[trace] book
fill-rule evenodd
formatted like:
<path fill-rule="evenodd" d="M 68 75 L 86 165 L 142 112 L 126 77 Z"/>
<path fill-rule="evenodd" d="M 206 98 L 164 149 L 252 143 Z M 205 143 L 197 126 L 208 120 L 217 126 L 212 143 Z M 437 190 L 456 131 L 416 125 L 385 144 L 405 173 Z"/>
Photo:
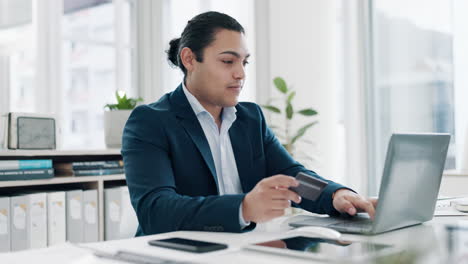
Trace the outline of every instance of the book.
<path fill-rule="evenodd" d="M 109 161 L 95 161 L 77 162 L 59 163 L 55 163 L 54 166 L 55 169 L 66 170 L 82 170 L 103 169 L 108 169 L 123 168 L 123 164 L 124 165 L 122 160 L 111 160 Z"/>
<path fill-rule="evenodd" d="M 47 169 L 52 168 L 52 160 L 48 159 L 44 159 L 40 160 L 0 160 L 0 171 L 9 170 L 15 170 L 34 169 Z"/>
<path fill-rule="evenodd" d="M 0 171 L 0 181 L 19 180 L 45 179 L 54 177 L 54 169 L 32 169 L 28 170 L 10 170 Z"/>
<path fill-rule="evenodd" d="M 74 170 L 74 175 L 77 176 L 94 176 L 105 175 L 122 174 L 124 173 L 124 169 L 122 168 L 117 168 L 113 169 L 101 169 L 83 170 Z"/>

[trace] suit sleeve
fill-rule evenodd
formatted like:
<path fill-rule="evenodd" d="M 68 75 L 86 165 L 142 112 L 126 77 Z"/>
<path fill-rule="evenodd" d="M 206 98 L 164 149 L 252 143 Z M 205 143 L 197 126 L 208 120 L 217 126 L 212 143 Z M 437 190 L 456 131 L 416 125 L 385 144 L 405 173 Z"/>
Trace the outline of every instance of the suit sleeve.
<path fill-rule="evenodd" d="M 179 230 L 210 231 L 239 232 L 253 229 L 253 225 L 242 230 L 239 221 L 239 208 L 245 194 L 235 195 L 223 195 L 201 196 L 195 197 L 177 194 L 169 147 L 162 120 L 154 120 L 154 111 L 147 106 L 139 106 L 132 113 L 124 129 L 122 151 L 125 167 L 126 178 L 130 193 L 132 203 L 137 215 L 141 231 L 146 235 Z"/>
<path fill-rule="evenodd" d="M 303 172 L 320 179 L 324 180 L 328 182 L 327 186 L 317 200 L 318 201 L 314 201 L 303 199 L 298 206 L 308 211 L 321 214 L 337 215 L 341 214 L 333 207 L 332 199 L 332 195 L 336 190 L 345 188 L 350 189 L 332 181 L 324 179 L 314 172 L 315 171 L 308 170 L 302 165 L 293 159 L 291 156 L 281 144 L 266 123 L 264 116 L 259 106 L 257 106 L 259 113 L 261 116 L 261 123 L 265 156 L 267 164 L 267 175 L 271 176 L 278 174 L 283 174 L 295 177 L 299 172 Z"/>

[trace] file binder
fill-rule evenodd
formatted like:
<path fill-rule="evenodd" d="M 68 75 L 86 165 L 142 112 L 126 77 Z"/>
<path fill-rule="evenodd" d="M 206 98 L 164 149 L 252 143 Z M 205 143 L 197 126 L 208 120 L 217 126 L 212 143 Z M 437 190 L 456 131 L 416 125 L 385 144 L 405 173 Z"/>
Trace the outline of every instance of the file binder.
<path fill-rule="evenodd" d="M 10 198 L 10 208 L 11 230 L 11 251 L 15 251 L 27 249 L 30 247 L 30 241 L 28 240 L 29 232 L 29 227 L 27 224 L 27 216 L 29 213 L 29 203 L 27 195 L 18 195 Z"/>
<path fill-rule="evenodd" d="M 48 237 L 48 246 L 65 243 L 66 239 L 66 205 L 65 192 L 61 191 L 57 192 L 51 192 L 47 193 L 47 213 L 48 217 L 47 221 Z"/>
<path fill-rule="evenodd" d="M 104 190 L 104 203 L 105 213 L 104 218 L 105 230 L 104 234 L 105 236 L 105 240 L 109 240 L 120 239 L 120 232 L 121 210 L 121 187 L 116 187 L 114 188 L 108 188 Z"/>
<path fill-rule="evenodd" d="M 8 197 L 0 197 L 0 252 L 8 252 L 11 250 L 10 239 L 11 241 L 10 234 L 10 198 Z"/>
<path fill-rule="evenodd" d="M 99 238 L 98 227 L 98 197 L 97 190 L 84 190 L 83 193 L 83 211 L 84 229 L 83 242 L 97 242 Z"/>
<path fill-rule="evenodd" d="M 84 234 L 83 225 L 82 209 L 83 197 L 83 190 L 72 190 L 66 192 L 66 220 L 67 222 L 66 227 L 67 241 L 74 243 L 79 243 L 83 242 L 83 232 Z"/>
<path fill-rule="evenodd" d="M 130 201 L 129 191 L 127 186 L 121 186 L 119 187 L 109 188 L 104 190 L 105 197 L 104 201 L 105 213 L 104 219 L 105 227 L 105 240 L 109 240 L 129 238 L 133 237 L 135 235 L 138 225 L 138 221 L 135 213 Z"/>
<path fill-rule="evenodd" d="M 29 202 L 29 208 L 28 223 L 30 227 L 30 248 L 42 248 L 47 247 L 47 197 L 46 193 L 34 193 L 28 194 Z"/>
<path fill-rule="evenodd" d="M 121 186 L 121 219 L 119 231 L 121 239 L 126 238 L 131 238 L 135 236 L 138 226 L 138 220 L 134 209 L 131 203 L 129 191 L 127 186 Z"/>

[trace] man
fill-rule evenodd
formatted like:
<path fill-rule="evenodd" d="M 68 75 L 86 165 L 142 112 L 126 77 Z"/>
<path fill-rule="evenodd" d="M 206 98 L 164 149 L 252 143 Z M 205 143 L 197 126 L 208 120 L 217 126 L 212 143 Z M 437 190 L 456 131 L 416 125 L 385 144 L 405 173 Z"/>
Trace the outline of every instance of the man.
<path fill-rule="evenodd" d="M 194 230 L 240 232 L 253 229 L 256 223 L 264 222 L 283 215 L 284 209 L 290 207 L 292 202 L 309 211 L 334 215 L 345 213 L 353 215 L 358 211 L 366 211 L 373 218 L 376 200 L 369 200 L 338 184 L 330 181 L 316 202 L 304 199 L 287 188 L 299 185 L 294 177 L 299 171 L 320 178 L 317 174 L 298 163 L 286 152 L 267 125 L 261 109 L 255 103 L 238 103 L 238 98 L 243 86 L 249 55 L 242 26 L 234 19 L 222 13 L 208 12 L 198 15 L 189 21 L 180 38 L 172 40 L 168 52 L 168 59 L 184 72 L 184 80 L 176 90 L 163 96 L 158 102 L 137 107 L 132 113 L 124 129 L 122 153 L 124 159 L 126 176 L 132 202 L 140 224 L 137 235 L 145 235 L 180 230 Z"/>

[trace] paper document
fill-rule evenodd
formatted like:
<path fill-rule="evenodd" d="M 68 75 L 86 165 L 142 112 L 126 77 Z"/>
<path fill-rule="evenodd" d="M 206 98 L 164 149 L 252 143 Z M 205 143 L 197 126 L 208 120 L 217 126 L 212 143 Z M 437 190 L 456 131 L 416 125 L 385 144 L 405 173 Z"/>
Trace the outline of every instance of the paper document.
<path fill-rule="evenodd" d="M 468 215 L 468 213 L 465 213 L 458 210 L 456 208 L 453 203 L 460 200 L 464 200 L 467 198 L 456 198 L 454 199 L 439 199 L 437 202 L 435 212 L 434 211 L 434 216 L 461 216 Z"/>

